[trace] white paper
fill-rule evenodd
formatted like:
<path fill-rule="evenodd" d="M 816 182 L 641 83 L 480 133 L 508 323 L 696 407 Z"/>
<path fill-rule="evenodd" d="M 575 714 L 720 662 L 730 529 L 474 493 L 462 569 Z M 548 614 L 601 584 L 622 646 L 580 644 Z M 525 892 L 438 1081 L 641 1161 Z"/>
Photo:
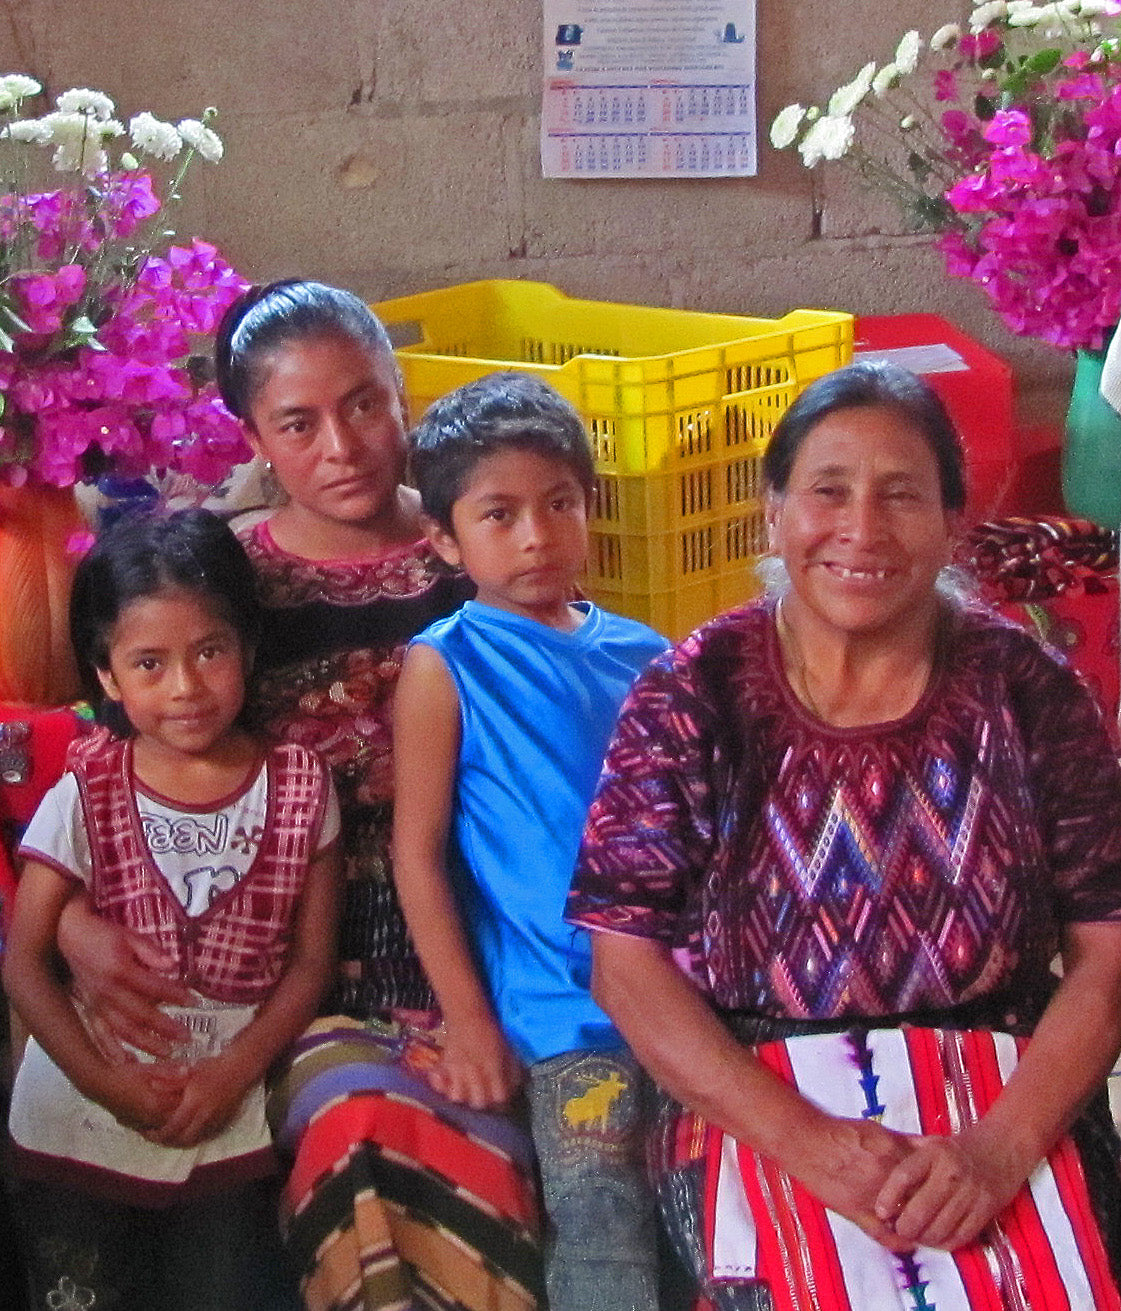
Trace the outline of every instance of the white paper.
<path fill-rule="evenodd" d="M 544 80 L 541 128 L 542 167 L 545 178 L 651 178 L 751 176 L 756 173 L 755 0 L 544 0 Z"/>
<path fill-rule="evenodd" d="M 921 375 L 966 371 L 969 367 L 963 357 L 948 344 L 940 343 L 895 348 L 862 350 L 854 352 L 853 361 L 893 363 Z"/>

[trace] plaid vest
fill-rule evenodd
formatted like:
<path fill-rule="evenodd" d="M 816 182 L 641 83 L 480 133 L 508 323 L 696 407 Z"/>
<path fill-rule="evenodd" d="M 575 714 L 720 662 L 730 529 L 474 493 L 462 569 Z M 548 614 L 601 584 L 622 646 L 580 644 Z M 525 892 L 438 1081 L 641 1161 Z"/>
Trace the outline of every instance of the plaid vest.
<path fill-rule="evenodd" d="M 294 743 L 277 743 L 267 750 L 268 812 L 260 847 L 249 872 L 198 916 L 189 917 L 160 874 L 144 842 L 133 792 L 131 742 L 96 735 L 73 748 L 68 764 L 77 777 L 92 857 L 91 900 L 100 915 L 148 938 L 177 962 L 177 978 L 210 999 L 249 1005 L 267 998 L 282 974 L 290 945 L 297 903 L 320 828 L 328 791 L 328 772 L 314 753 Z"/>

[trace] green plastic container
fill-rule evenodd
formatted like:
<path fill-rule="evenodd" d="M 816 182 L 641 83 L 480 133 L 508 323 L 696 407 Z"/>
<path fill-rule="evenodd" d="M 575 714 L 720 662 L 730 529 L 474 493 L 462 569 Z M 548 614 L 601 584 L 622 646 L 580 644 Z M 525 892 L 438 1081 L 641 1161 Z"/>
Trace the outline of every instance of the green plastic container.
<path fill-rule="evenodd" d="M 1121 527 L 1121 415 L 1101 397 L 1099 389 L 1105 355 L 1109 340 L 1100 351 L 1079 350 L 1071 399 L 1066 419 L 1062 477 L 1065 504 L 1071 513 L 1112 529 Z"/>

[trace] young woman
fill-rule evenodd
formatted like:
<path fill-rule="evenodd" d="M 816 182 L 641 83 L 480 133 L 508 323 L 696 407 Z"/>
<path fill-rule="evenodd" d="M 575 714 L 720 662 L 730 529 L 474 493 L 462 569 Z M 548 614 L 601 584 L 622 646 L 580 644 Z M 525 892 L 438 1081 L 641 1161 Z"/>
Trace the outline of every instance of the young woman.
<path fill-rule="evenodd" d="M 306 1033 L 274 1086 L 269 1111 L 282 1147 L 294 1157 L 285 1200 L 285 1235 L 303 1273 L 305 1298 L 313 1307 L 396 1307 L 415 1297 L 434 1307 L 532 1306 L 541 1281 L 529 1139 L 505 1118 L 454 1107 L 434 1093 L 420 1072 L 433 1057 L 438 1015 L 404 927 L 390 877 L 388 843 L 392 819 L 391 701 L 406 644 L 427 624 L 455 610 L 472 592 L 467 580 L 443 566 L 422 536 L 417 495 L 404 485 L 404 407 L 400 379 L 384 328 L 356 296 L 318 283 L 293 282 L 255 289 L 230 309 L 217 343 L 218 378 L 226 401 L 280 485 L 286 503 L 243 536 L 259 581 L 264 609 L 254 705 L 275 734 L 316 747 L 332 768 L 340 799 L 345 880 L 338 978 L 329 1012 Z M 62 947 L 89 993 L 127 997 L 132 1020 L 165 1028 L 136 995 L 152 983 L 121 943 L 101 948 L 96 964 L 64 923 Z M 136 1032 L 118 1010 L 115 1021 Z M 121 974 L 133 985 L 122 995 Z"/>

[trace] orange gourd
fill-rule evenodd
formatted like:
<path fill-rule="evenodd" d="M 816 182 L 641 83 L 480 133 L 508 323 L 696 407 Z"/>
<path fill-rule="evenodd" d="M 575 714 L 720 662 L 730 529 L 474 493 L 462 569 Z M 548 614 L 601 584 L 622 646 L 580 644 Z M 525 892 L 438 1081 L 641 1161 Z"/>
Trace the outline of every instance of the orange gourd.
<path fill-rule="evenodd" d="M 68 614 L 70 586 L 76 561 L 71 549 L 72 538 L 86 528 L 71 489 L 35 486 L 13 487 L 0 486 L 0 699 L 41 704 L 58 704 L 72 700 L 79 694 L 78 676 L 69 641 Z"/>

